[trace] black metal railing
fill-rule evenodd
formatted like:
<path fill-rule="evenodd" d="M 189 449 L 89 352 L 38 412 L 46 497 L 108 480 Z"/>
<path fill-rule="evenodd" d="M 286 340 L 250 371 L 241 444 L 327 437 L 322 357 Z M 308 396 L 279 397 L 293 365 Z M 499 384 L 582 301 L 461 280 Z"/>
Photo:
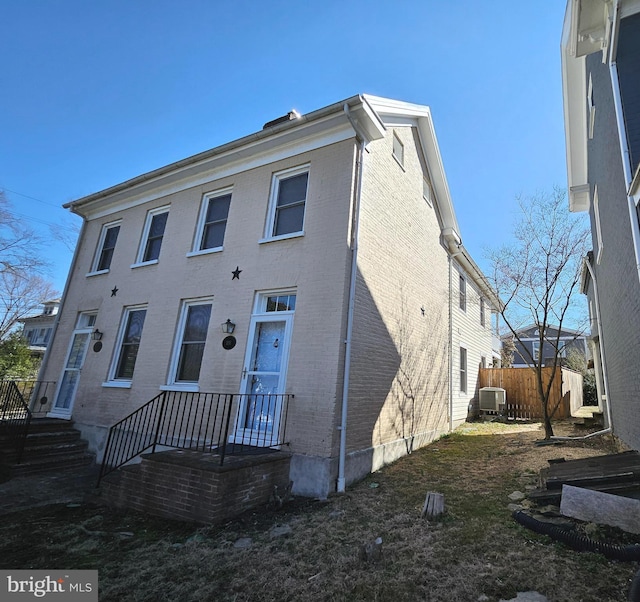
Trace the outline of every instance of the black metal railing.
<path fill-rule="evenodd" d="M 221 466 L 227 456 L 264 448 L 274 448 L 284 445 L 289 402 L 293 395 L 285 394 L 247 394 L 199 393 L 172 391 L 164 391 L 110 428 L 103 457 L 98 483 L 108 474 L 148 450 L 155 452 L 158 447 L 184 449 L 219 454 Z"/>
<path fill-rule="evenodd" d="M 57 383 L 56 381 L 29 380 L 25 379 L 14 379 L 13 381 L 20 392 L 24 400 L 28 405 L 33 417 L 44 416 L 52 409 L 52 405 Z"/>
<path fill-rule="evenodd" d="M 0 434 L 4 437 L 7 444 L 16 454 L 15 458 L 16 464 L 21 462 L 27 435 L 29 430 L 29 426 L 32 418 L 32 414 L 18 386 L 15 381 L 0 381 Z"/>

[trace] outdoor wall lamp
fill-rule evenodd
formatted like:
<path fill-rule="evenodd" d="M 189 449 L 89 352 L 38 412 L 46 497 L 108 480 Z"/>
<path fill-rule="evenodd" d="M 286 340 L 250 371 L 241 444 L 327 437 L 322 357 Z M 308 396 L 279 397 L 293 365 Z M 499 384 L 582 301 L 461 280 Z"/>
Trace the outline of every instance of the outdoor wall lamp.
<path fill-rule="evenodd" d="M 92 340 L 96 341 L 100 341 L 102 339 L 103 335 L 103 333 L 97 328 L 93 331 L 92 336 Z"/>
<path fill-rule="evenodd" d="M 232 320 L 228 319 L 227 319 L 225 323 L 222 323 L 221 328 L 222 326 L 222 332 L 226 334 L 232 334 L 234 331 L 236 324 L 230 321 Z"/>

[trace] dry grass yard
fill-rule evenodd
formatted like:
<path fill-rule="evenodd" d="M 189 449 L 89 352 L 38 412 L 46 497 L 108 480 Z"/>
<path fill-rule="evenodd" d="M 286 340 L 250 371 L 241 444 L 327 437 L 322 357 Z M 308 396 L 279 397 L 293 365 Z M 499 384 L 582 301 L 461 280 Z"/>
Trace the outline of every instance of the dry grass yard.
<path fill-rule="evenodd" d="M 519 591 L 536 590 L 554 602 L 570 601 L 599 602 L 626 600 L 630 582 L 638 568 L 637 563 L 615 562 L 593 553 L 579 553 L 518 526 L 510 516 L 508 495 L 535 481 L 538 471 L 552 458 L 572 459 L 616 451 L 610 439 L 542 447 L 533 446 L 543 435 L 540 425 L 467 424 L 455 432 L 349 488 L 347 494 L 322 501 L 295 499 L 280 511 L 260 510 L 219 526 L 200 527 L 129 513 L 123 514 L 95 505 L 48 506 L 4 516 L 0 530 L 0 566 L 12 569 L 99 569 L 100 601 L 165 601 L 279 601 L 494 601 L 514 598 Z M 432 522 L 419 518 L 427 491 L 441 492 L 445 495 L 446 515 Z M 363 560 L 361 546 L 380 537 L 383 541 L 379 560 Z M 570 434 L 575 427 L 566 422 L 557 426 L 557 434 Z"/>

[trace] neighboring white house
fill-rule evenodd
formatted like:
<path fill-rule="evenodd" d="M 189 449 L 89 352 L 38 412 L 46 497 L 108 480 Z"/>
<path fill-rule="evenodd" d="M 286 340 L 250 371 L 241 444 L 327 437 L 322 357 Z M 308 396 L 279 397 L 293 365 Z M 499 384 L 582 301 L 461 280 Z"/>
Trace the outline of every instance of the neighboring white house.
<path fill-rule="evenodd" d="M 258 132 L 156 170 L 65 205 L 85 220 L 65 291 L 57 331 L 40 378 L 59 381 L 50 416 L 72 419 L 101 459 L 108 427 L 163 391 L 242 393 L 246 397 L 232 417 L 248 435 L 286 419 L 286 442 L 292 454 L 291 477 L 295 493 L 322 497 L 448 432 L 466 419 L 468 406 L 477 394 L 478 367 L 496 355 L 491 316 L 499 300 L 463 245 L 435 135 L 429 107 L 360 94 L 302 116 L 293 113 L 271 122 Z M 277 406 L 257 417 L 250 407 L 252 395 L 295 394 L 284 417 Z"/>
<path fill-rule="evenodd" d="M 56 316 L 58 312 L 60 304 L 60 299 L 53 299 L 43 303 L 43 309 L 39 314 L 23 318 L 19 320 L 23 325 L 22 336 L 26 340 L 33 355 L 43 356 L 50 341 Z"/>

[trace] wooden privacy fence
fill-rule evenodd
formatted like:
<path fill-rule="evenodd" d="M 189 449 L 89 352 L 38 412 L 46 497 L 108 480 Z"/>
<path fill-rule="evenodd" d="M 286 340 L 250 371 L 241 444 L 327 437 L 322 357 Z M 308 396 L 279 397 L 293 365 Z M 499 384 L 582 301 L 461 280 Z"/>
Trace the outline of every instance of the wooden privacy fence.
<path fill-rule="evenodd" d="M 510 418 L 537 420 L 543 418 L 543 413 L 537 390 L 536 374 L 532 368 L 480 368 L 479 373 L 479 387 L 499 387 L 506 390 L 506 401 L 505 414 Z M 558 408 L 552 418 L 559 419 L 568 418 L 582 405 L 582 375 L 566 368 L 562 368 L 558 366 L 556 372 L 549 399 L 549 407 L 551 411 L 559 400 Z M 554 367 L 543 367 L 543 383 L 547 384 L 553 372 Z"/>

